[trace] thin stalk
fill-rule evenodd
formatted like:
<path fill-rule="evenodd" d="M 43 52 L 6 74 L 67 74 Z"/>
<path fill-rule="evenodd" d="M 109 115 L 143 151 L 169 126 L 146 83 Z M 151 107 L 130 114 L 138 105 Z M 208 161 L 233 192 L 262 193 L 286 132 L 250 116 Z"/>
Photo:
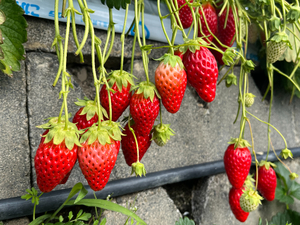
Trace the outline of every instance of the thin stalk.
<path fill-rule="evenodd" d="M 271 124 L 269 124 L 269 123 L 262 120 L 255 116 L 249 112 L 247 110 L 247 114 L 251 115 L 253 117 L 259 121 L 265 124 L 270 125 L 277 133 L 278 131 L 278 133 L 282 138 L 285 144 L 285 148 L 287 148 L 287 143 L 284 137 L 279 131 L 278 129 Z"/>
<path fill-rule="evenodd" d="M 297 83 L 295 83 L 293 79 L 292 79 L 287 75 L 281 71 L 277 68 L 273 66 L 272 67 L 273 69 L 280 74 L 284 76 L 290 81 L 292 82 L 295 87 L 296 87 L 299 92 L 300 90 L 300 89 Z"/>
<path fill-rule="evenodd" d="M 69 0 L 69 5 L 71 9 L 72 26 L 72 29 L 74 40 L 75 43 L 77 48 L 79 47 L 79 43 L 76 30 L 75 14 L 74 8 L 73 1 L 74 0 Z M 80 58 L 80 62 L 83 63 L 84 61 L 83 54 L 81 50 L 79 53 Z"/>
<path fill-rule="evenodd" d="M 120 73 L 121 75 L 123 70 L 124 56 L 124 51 L 125 39 L 126 25 L 128 13 L 129 8 L 129 4 L 126 4 L 125 19 L 124 17 L 123 30 L 121 36 L 122 49 L 121 54 L 121 62 L 120 69 Z"/>
<path fill-rule="evenodd" d="M 53 84 L 53 87 L 55 87 L 61 74 L 62 69 L 63 57 L 63 50 L 62 37 L 60 36 L 59 25 L 59 20 L 58 16 L 59 10 L 59 0 L 55 0 L 55 21 L 54 19 L 55 27 L 55 36 L 56 46 L 60 45 L 59 46 L 59 52 L 58 56 L 59 62 L 59 66 L 57 74 L 55 80 Z M 56 47 L 58 53 L 58 46 L 57 48 Z M 59 120 L 60 122 L 60 117 Z"/>
<path fill-rule="evenodd" d="M 66 83 L 65 83 L 67 79 L 66 76 L 67 55 L 68 53 L 68 45 L 70 29 L 70 11 L 71 10 L 67 9 L 67 18 L 65 38 L 64 53 L 63 64 L 63 68 L 62 73 L 63 71 L 62 78 L 62 86 L 63 100 L 65 115 L 65 128 L 67 131 L 68 127 L 68 117 L 67 98 L 68 92 L 66 89 Z"/>
<path fill-rule="evenodd" d="M 128 124 L 129 129 L 132 133 L 136 144 L 137 154 L 137 162 L 139 162 L 139 148 L 136 136 L 134 131 L 131 127 L 130 125 L 131 117 L 130 119 L 131 115 L 129 113 Z"/>
<path fill-rule="evenodd" d="M 130 73 L 133 74 L 134 63 L 135 49 L 136 42 L 137 36 L 136 31 L 135 33 L 133 41 L 132 50 L 131 64 L 131 68 Z"/>
<path fill-rule="evenodd" d="M 106 43 L 107 44 L 109 39 L 108 36 L 109 38 L 110 32 L 111 34 L 110 46 L 107 52 L 106 53 L 106 48 L 107 46 L 106 44 L 105 47 L 103 51 L 104 63 L 108 60 L 108 56 L 109 57 L 112 50 L 115 37 L 115 28 L 114 24 L 113 19 L 112 9 L 109 9 L 109 30 L 112 30 L 107 34 L 107 38 Z"/>
<path fill-rule="evenodd" d="M 268 122 L 270 125 L 271 121 L 271 112 L 272 108 L 273 96 L 273 88 L 271 88 L 271 94 L 270 98 L 269 109 Z M 270 145 L 270 144 L 268 140 L 268 150 L 267 148 L 266 161 L 267 161 L 269 155 Z M 271 82 L 270 86 L 273 86 L 273 70 L 272 70 L 270 75 L 271 77 Z M 270 127 L 268 124 L 268 139 L 269 140 L 270 140 Z"/>
<path fill-rule="evenodd" d="M 256 155 L 254 148 L 254 140 L 252 131 L 251 124 L 248 118 L 246 118 L 247 121 L 249 126 L 250 132 L 252 143 L 252 152 L 254 156 L 255 160 L 256 170 L 256 182 L 255 191 L 257 190 L 258 180 L 258 163 Z"/>
<path fill-rule="evenodd" d="M 161 24 L 162 29 L 163 29 L 164 34 L 169 45 L 172 46 L 172 44 L 169 38 L 164 25 L 163 18 L 161 14 L 160 1 L 161 0 L 157 0 L 157 8 Z M 169 50 L 173 56 L 174 52 L 173 48 L 170 47 Z"/>

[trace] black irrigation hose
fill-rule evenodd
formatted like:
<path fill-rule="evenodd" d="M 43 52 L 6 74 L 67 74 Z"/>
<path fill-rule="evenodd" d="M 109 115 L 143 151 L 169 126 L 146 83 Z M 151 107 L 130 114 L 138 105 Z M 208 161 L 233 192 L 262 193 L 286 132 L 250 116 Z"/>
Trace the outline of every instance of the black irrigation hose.
<path fill-rule="evenodd" d="M 117 180 L 109 182 L 103 190 L 96 193 L 97 198 L 104 199 L 109 195 L 114 194 L 111 196 L 115 197 L 161 186 L 202 177 L 215 175 L 225 172 L 223 160 L 211 162 L 189 166 L 161 171 L 147 174 L 147 176 L 142 178 L 131 177 L 129 178 Z M 33 205 L 30 200 L 26 201 L 18 197 L 0 200 L 0 220 L 4 220 L 22 217 L 32 215 Z M 43 213 L 43 212 L 56 210 L 67 198 L 71 189 L 65 189 L 43 194 L 37 207 L 36 213 Z M 300 147 L 296 148 L 292 148 L 291 150 L 295 158 L 300 156 Z M 93 191 L 87 186 L 88 193 L 85 198 L 94 198 Z M 270 152 L 269 157 L 269 161 L 278 161 L 274 154 Z M 263 155 L 258 155 L 257 160 L 259 161 L 265 158 L 265 154 Z M 282 150 L 277 150 L 278 155 Z"/>

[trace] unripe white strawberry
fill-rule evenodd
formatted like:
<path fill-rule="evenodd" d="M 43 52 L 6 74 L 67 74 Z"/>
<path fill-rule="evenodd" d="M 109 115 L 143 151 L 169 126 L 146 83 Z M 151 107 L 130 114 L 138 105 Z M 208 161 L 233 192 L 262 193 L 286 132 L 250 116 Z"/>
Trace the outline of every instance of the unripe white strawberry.
<path fill-rule="evenodd" d="M 267 47 L 267 62 L 271 63 L 275 63 L 285 51 L 287 49 L 287 45 L 286 43 L 281 41 L 282 42 L 270 41 Z"/>
<path fill-rule="evenodd" d="M 240 205 L 242 210 L 246 212 L 251 212 L 255 210 L 259 205 L 260 203 L 261 205 L 261 201 L 263 198 L 257 193 L 259 192 L 252 190 L 254 189 L 247 189 L 242 192 L 245 192 L 241 195 L 240 200 Z"/>

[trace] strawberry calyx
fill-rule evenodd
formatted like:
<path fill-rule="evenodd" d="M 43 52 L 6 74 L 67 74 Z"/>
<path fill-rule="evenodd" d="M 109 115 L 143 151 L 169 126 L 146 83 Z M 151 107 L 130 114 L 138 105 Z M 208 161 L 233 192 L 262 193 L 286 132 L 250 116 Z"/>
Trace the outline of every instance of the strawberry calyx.
<path fill-rule="evenodd" d="M 289 158 L 289 156 L 292 160 L 293 159 L 293 155 L 291 151 L 288 149 L 286 148 L 282 150 L 280 154 L 281 157 L 285 159 Z"/>
<path fill-rule="evenodd" d="M 289 10 L 287 14 L 287 17 L 286 17 L 288 21 L 288 22 L 292 23 L 296 21 L 298 21 L 298 20 L 300 17 L 300 7 L 298 6 L 294 6 L 296 5 L 292 6 Z"/>
<path fill-rule="evenodd" d="M 233 74 L 235 73 L 229 73 L 231 74 L 227 75 L 225 84 L 227 88 L 228 87 L 230 87 L 233 83 L 233 85 L 237 85 L 237 79 L 236 75 Z"/>
<path fill-rule="evenodd" d="M 49 128 L 49 132 L 45 135 L 44 134 L 45 139 L 44 143 L 48 143 L 52 140 L 55 145 L 59 145 L 60 144 L 64 141 L 66 146 L 69 150 L 72 150 L 75 143 L 77 146 L 81 146 L 80 142 L 79 141 L 79 136 L 85 131 L 79 131 L 75 124 L 68 121 L 68 125 L 66 129 L 65 123 L 59 123 L 55 125 L 53 125 Z"/>
<path fill-rule="evenodd" d="M 266 41 L 269 42 L 267 41 L 271 41 L 279 43 L 282 42 L 280 43 L 285 43 L 291 50 L 292 48 L 292 47 L 287 34 L 283 31 L 279 32 L 277 32 L 268 40 Z"/>
<path fill-rule="evenodd" d="M 269 170 L 270 168 L 271 167 L 276 168 L 277 166 L 273 163 L 268 161 L 262 160 L 261 160 L 258 165 L 261 166 L 259 167 L 265 166 L 266 170 Z"/>
<path fill-rule="evenodd" d="M 112 87 L 116 82 L 116 85 L 119 91 L 122 92 L 122 89 L 123 85 L 127 89 L 128 83 L 134 86 L 134 83 L 133 78 L 137 79 L 133 75 L 123 70 L 122 69 L 122 74 L 120 70 L 114 70 L 116 71 L 112 71 L 107 78 L 109 87 Z"/>
<path fill-rule="evenodd" d="M 161 57 L 155 60 L 160 61 L 162 61 L 165 65 L 169 65 L 168 64 L 173 68 L 175 68 L 178 64 L 181 70 L 182 68 L 183 70 L 184 66 L 182 62 L 181 57 L 177 55 L 173 55 L 169 53 L 167 53 L 165 54 Z"/>
<path fill-rule="evenodd" d="M 235 149 L 238 148 L 240 148 L 251 147 L 251 146 L 247 140 L 236 138 L 231 138 L 231 140 L 227 143 L 229 144 L 233 144 L 235 145 Z"/>
<path fill-rule="evenodd" d="M 229 66 L 233 64 L 234 63 L 234 59 L 236 58 L 238 53 L 237 52 L 233 47 L 229 47 L 228 49 L 227 47 L 222 57 L 222 61 L 224 62 L 224 65 Z"/>
<path fill-rule="evenodd" d="M 272 15 L 268 22 L 268 28 L 269 28 L 271 32 L 275 32 L 275 31 L 279 30 L 281 22 L 280 17 L 279 19 L 276 15 Z"/>
<path fill-rule="evenodd" d="M 252 190 L 254 189 L 248 188 L 249 189 L 245 188 L 247 189 L 243 190 L 243 193 L 240 199 L 240 205 L 243 211 L 244 210 L 246 212 L 250 212 L 255 210 L 259 205 L 259 204 L 263 204 L 260 201 L 264 199 L 257 193 L 259 192 Z"/>
<path fill-rule="evenodd" d="M 243 69 L 245 72 L 245 73 L 249 73 L 250 71 L 255 69 L 255 65 L 252 60 L 245 60 L 241 65 Z"/>
<path fill-rule="evenodd" d="M 132 168 L 131 176 L 134 172 L 136 176 L 141 176 L 139 177 L 146 176 L 146 172 L 145 168 L 143 164 L 139 162 L 136 162 L 131 164 Z"/>
<path fill-rule="evenodd" d="M 54 126 L 58 124 L 59 124 L 59 117 L 50 117 L 44 120 L 50 120 L 46 123 L 41 125 L 36 126 L 37 128 L 48 129 L 49 129 Z M 63 114 L 61 117 L 60 124 L 63 124 L 64 126 L 65 122 L 65 117 Z M 70 112 L 68 115 L 68 119 L 69 118 L 72 116 Z"/>
<path fill-rule="evenodd" d="M 101 145 L 110 144 L 111 144 L 111 139 L 118 141 L 122 140 L 121 139 L 121 135 L 122 135 L 119 127 L 119 123 L 114 122 L 112 122 L 106 121 L 102 122 L 100 127 L 99 128 L 97 123 L 93 124 L 82 136 L 79 143 L 83 143 L 88 140 L 88 145 L 94 143 L 97 139 Z"/>
<path fill-rule="evenodd" d="M 290 179 L 293 180 L 299 177 L 298 174 L 294 173 L 291 173 L 289 176 Z"/>
<path fill-rule="evenodd" d="M 254 181 L 253 177 L 253 173 L 252 175 L 248 175 L 244 183 L 244 186 L 248 188 L 253 188 L 254 186 L 255 179 Z"/>
<path fill-rule="evenodd" d="M 89 99 L 86 97 L 84 97 L 84 100 L 78 99 L 77 97 L 78 102 L 75 102 L 76 105 L 84 108 L 80 114 L 81 115 L 86 115 L 86 117 L 87 121 L 88 121 L 93 118 L 95 114 L 98 114 L 98 109 L 96 101 L 93 101 Z M 105 109 L 101 106 L 101 112 L 103 113 L 100 113 L 100 120 L 104 120 L 103 118 L 103 114 L 107 119 L 108 117 L 108 115 Z"/>
<path fill-rule="evenodd" d="M 175 133 L 170 127 L 170 124 L 160 124 L 155 126 L 154 125 L 153 131 L 152 129 L 153 134 L 152 138 L 158 146 L 163 146 L 170 140 L 170 136 L 174 136 L 174 132 Z"/>
<path fill-rule="evenodd" d="M 199 37 L 195 39 L 190 39 L 186 38 L 182 39 L 184 40 L 184 45 L 179 48 L 179 50 L 183 55 L 188 50 L 192 52 L 193 53 L 194 53 L 198 50 L 200 50 L 200 47 L 203 46 L 208 46 L 207 42 L 203 39 L 203 38 Z"/>
<path fill-rule="evenodd" d="M 132 88 L 132 90 L 137 89 L 136 94 L 143 94 L 144 98 L 146 99 L 150 98 L 150 99 L 152 103 L 155 95 L 160 99 L 161 97 L 155 85 L 151 82 L 144 81 L 142 82 L 141 82 L 136 86 Z"/>

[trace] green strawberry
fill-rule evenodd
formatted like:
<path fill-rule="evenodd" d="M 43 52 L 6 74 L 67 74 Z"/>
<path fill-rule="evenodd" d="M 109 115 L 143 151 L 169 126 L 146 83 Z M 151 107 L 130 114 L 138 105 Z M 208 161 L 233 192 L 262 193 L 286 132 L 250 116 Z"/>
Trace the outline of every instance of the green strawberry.
<path fill-rule="evenodd" d="M 245 98 L 245 105 L 246 107 L 250 107 L 254 104 L 254 100 L 256 100 L 253 98 L 257 97 L 251 93 L 246 93 Z"/>
<path fill-rule="evenodd" d="M 242 191 L 245 192 L 241 195 L 240 200 L 240 205 L 242 210 L 246 212 L 251 212 L 255 210 L 259 205 L 260 203 L 261 205 L 261 201 L 263 198 L 257 193 L 259 192 L 252 190 L 254 189 L 247 189 Z"/>
<path fill-rule="evenodd" d="M 288 37 L 286 33 L 282 32 L 279 32 L 277 33 L 271 37 L 267 46 L 267 62 L 270 63 L 275 63 L 285 51 L 289 45 L 290 49 L 291 47 L 291 45 L 288 39 Z"/>

